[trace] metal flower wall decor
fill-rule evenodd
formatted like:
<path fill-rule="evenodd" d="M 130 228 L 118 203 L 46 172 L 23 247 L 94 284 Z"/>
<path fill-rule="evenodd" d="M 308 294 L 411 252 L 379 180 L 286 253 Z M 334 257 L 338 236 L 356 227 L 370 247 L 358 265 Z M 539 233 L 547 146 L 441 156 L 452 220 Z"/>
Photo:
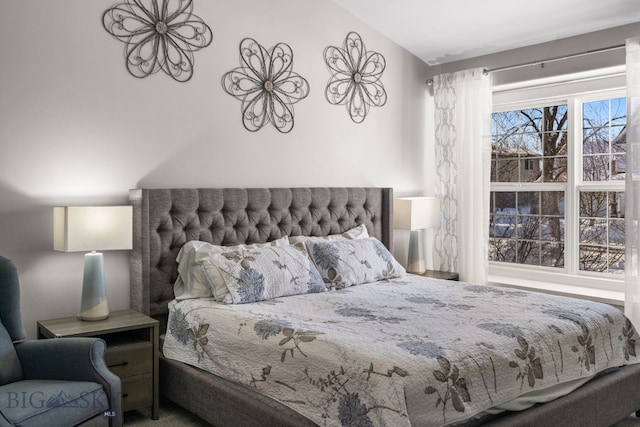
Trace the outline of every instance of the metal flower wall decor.
<path fill-rule="evenodd" d="M 380 79 L 386 67 L 386 60 L 379 52 L 367 51 L 361 38 L 356 32 L 349 32 L 341 48 L 334 46 L 328 46 L 324 51 L 324 59 L 331 75 L 325 90 L 325 96 L 328 102 L 334 105 L 345 105 L 352 120 L 356 123 L 362 123 L 368 114 L 371 106 L 381 107 L 387 102 L 387 94 Z"/>
<path fill-rule="evenodd" d="M 192 79 L 194 63 L 194 52 L 210 45 L 212 41 L 212 32 L 209 26 L 199 17 L 193 13 L 193 0 L 126 0 L 105 11 L 103 15 L 103 27 L 115 38 L 125 43 L 125 54 L 126 66 L 130 74 L 139 78 L 144 78 L 161 70 L 180 83 Z"/>
<path fill-rule="evenodd" d="M 293 53 L 291 47 L 284 43 L 279 43 L 268 50 L 252 38 L 244 38 L 240 44 L 240 66 L 224 74 L 222 78 L 222 85 L 225 92 L 241 101 L 242 121 L 245 128 L 252 132 L 258 131 L 270 122 L 280 133 L 287 133 L 291 131 L 294 125 L 294 110 L 293 105 L 306 97 L 309 93 L 310 88 L 306 79 L 293 71 Z"/>

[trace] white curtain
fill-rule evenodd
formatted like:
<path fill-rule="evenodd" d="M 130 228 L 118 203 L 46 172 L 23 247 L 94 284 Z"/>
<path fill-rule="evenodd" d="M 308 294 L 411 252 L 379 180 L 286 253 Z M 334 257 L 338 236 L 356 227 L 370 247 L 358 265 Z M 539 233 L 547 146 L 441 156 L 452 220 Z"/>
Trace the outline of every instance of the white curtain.
<path fill-rule="evenodd" d="M 626 40 L 626 75 L 627 97 L 627 127 L 626 131 L 627 153 L 625 200 L 626 205 L 625 216 L 625 234 L 626 238 L 625 271 L 626 278 L 625 293 L 625 314 L 630 318 L 636 329 L 640 329 L 640 37 Z"/>
<path fill-rule="evenodd" d="M 436 181 L 436 195 L 441 201 L 441 226 L 435 230 L 434 243 L 434 268 L 438 270 L 459 272 L 460 280 L 484 285 L 487 281 L 488 261 L 489 192 L 491 145 L 490 121 L 492 104 L 491 78 L 481 68 L 434 76 Z"/>

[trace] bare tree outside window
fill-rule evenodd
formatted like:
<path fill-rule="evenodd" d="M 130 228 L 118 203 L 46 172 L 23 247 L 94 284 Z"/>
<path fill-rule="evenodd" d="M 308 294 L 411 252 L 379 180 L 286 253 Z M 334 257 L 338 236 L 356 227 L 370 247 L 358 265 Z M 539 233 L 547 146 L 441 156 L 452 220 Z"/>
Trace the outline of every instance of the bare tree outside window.
<path fill-rule="evenodd" d="M 615 273 L 624 272 L 624 191 L 598 191 L 589 189 L 599 183 L 624 180 L 626 169 L 626 98 L 615 98 L 582 103 L 582 147 L 574 147 L 574 151 L 580 160 L 576 165 L 581 167 L 583 184 L 574 189 L 567 187 L 569 170 L 568 147 L 569 118 L 567 104 L 494 113 L 492 117 L 493 148 L 492 152 L 491 181 L 499 185 L 491 192 L 490 233 L 490 261 L 560 268 L 565 267 L 566 215 L 577 215 L 578 221 L 577 264 L 580 271 Z M 579 202 L 579 212 L 566 211 L 567 191 L 574 191 Z M 513 191 L 502 191 L 511 186 Z"/>
<path fill-rule="evenodd" d="M 492 182 L 537 183 L 563 183 L 567 181 L 567 105 L 557 105 L 548 107 L 520 110 L 493 114 L 493 137 Z M 496 261 L 555 267 L 564 267 L 564 193 L 556 191 L 516 191 L 512 192 L 491 192 L 490 259 Z"/>

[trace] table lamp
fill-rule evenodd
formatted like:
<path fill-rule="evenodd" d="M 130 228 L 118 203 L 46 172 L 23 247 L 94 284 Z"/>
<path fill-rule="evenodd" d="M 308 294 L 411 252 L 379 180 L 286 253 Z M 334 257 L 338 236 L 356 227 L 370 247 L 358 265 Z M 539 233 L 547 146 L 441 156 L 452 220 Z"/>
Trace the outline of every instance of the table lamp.
<path fill-rule="evenodd" d="M 407 272 L 421 274 L 425 272 L 426 268 L 424 244 L 424 230 L 428 228 L 440 226 L 440 201 L 435 197 L 404 197 L 394 199 L 394 228 L 410 230 L 409 245 L 407 267 Z"/>
<path fill-rule="evenodd" d="M 91 321 L 106 319 L 109 315 L 109 311 L 105 284 L 103 254 L 96 251 L 107 250 L 132 250 L 132 206 L 74 207 L 54 207 L 54 250 L 68 252 L 82 251 L 89 252 L 85 254 L 81 308 L 78 317 L 83 320 Z"/>

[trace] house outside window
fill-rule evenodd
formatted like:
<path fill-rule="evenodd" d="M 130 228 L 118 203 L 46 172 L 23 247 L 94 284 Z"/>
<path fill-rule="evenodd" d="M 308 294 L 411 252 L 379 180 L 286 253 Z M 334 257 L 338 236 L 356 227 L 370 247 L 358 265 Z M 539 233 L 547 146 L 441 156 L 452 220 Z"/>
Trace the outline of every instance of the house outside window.
<path fill-rule="evenodd" d="M 539 169 L 536 169 L 535 166 L 538 163 L 531 159 L 524 159 L 524 170 L 527 171 L 534 171 L 539 172 Z"/>
<path fill-rule="evenodd" d="M 626 166 L 626 98 L 623 90 L 573 94 L 534 101 L 524 101 L 495 106 L 492 118 L 492 141 L 489 246 L 490 274 L 498 271 L 500 275 L 535 276 L 560 283 L 580 285 L 588 278 L 596 282 L 595 287 L 606 288 L 611 281 L 621 283 L 624 271 L 624 190 Z"/>

